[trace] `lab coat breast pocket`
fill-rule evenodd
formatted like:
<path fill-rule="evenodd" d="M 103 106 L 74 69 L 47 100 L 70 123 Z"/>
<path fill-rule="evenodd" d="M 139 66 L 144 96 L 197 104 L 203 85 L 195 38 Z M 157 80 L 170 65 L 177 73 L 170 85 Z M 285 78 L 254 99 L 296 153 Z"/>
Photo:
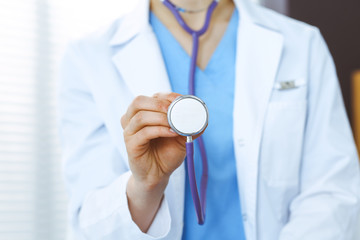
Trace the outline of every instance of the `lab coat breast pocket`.
<path fill-rule="evenodd" d="M 265 118 L 264 130 L 261 147 L 261 153 L 260 170 L 263 178 L 269 185 L 298 185 L 302 153 L 307 104 L 306 97 L 307 88 L 305 84 L 298 87 L 284 90 L 275 88 L 274 87 Z"/>
<path fill-rule="evenodd" d="M 289 218 L 289 205 L 299 192 L 303 143 L 304 133 L 307 111 L 307 104 L 306 97 L 307 87 L 305 85 L 296 88 L 281 90 L 274 87 L 265 118 L 260 154 L 260 186 L 262 197 L 268 201 L 267 206 L 271 206 L 276 218 L 281 224 L 285 224 Z"/>

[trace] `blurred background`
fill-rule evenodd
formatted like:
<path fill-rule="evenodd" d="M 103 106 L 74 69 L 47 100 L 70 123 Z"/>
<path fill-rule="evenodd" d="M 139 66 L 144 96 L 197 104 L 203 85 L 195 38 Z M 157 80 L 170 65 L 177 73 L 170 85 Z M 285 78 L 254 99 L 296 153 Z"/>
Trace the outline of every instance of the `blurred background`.
<path fill-rule="evenodd" d="M 57 134 L 56 111 L 56 102 L 57 70 L 64 48 L 69 40 L 79 37 L 109 23 L 123 12 L 129 11 L 136 1 L 119 0 L 0 0 L 0 240 L 48 240 L 67 239 L 68 232 L 67 223 L 67 198 L 61 173 L 62 165 Z M 335 60 L 347 110 L 356 136 L 360 144 L 360 0 L 296 0 L 253 0 L 289 16 L 319 27 L 327 42 Z"/>

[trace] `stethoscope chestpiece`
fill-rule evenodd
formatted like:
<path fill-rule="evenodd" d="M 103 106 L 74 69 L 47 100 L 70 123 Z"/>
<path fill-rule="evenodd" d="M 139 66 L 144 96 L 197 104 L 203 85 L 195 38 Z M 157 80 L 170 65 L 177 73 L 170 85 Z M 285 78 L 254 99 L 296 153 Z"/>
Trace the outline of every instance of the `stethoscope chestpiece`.
<path fill-rule="evenodd" d="M 208 109 L 204 102 L 198 97 L 191 95 L 184 95 L 175 99 L 168 108 L 167 116 L 170 127 L 178 134 L 187 137 L 186 146 L 186 156 L 187 167 L 190 189 L 193 200 L 196 213 L 200 225 L 204 224 L 205 218 L 206 193 L 208 178 L 208 165 L 205 151 L 202 140 L 199 143 L 202 159 L 203 169 L 201 180 L 200 191 L 201 198 L 200 198 L 197 186 L 194 162 L 194 143 L 192 137 L 202 132 L 208 126 Z M 201 139 L 200 135 L 199 139 Z"/>
<path fill-rule="evenodd" d="M 183 95 L 175 99 L 171 104 L 168 109 L 167 116 L 169 125 L 174 131 L 180 135 L 190 137 L 194 136 L 202 132 L 206 127 L 208 123 L 208 110 L 206 104 L 199 98 L 195 96 L 191 95 Z"/>

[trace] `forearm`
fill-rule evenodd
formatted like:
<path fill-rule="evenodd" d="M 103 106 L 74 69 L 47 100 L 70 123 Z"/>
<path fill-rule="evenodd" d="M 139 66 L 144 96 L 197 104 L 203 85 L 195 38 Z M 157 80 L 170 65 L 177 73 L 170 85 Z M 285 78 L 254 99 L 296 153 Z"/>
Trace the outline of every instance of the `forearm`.
<path fill-rule="evenodd" d="M 144 184 L 137 182 L 133 176 L 131 176 L 128 182 L 126 191 L 128 202 L 129 210 L 131 214 L 132 219 L 138 226 L 142 232 L 146 233 L 151 225 L 152 222 L 161 204 L 164 195 L 164 191 L 168 183 L 168 179 L 164 179 L 162 182 L 152 186 L 147 186 Z"/>

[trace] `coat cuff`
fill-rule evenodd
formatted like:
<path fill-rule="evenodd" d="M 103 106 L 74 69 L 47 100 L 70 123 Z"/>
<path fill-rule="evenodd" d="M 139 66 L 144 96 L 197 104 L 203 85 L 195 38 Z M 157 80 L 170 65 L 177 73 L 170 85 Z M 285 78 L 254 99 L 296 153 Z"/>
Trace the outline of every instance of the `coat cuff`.
<path fill-rule="evenodd" d="M 147 234 L 155 238 L 163 238 L 167 236 L 170 230 L 171 226 L 171 220 L 168 202 L 165 195 L 163 199 L 160 207 L 149 229 L 148 230 Z"/>

